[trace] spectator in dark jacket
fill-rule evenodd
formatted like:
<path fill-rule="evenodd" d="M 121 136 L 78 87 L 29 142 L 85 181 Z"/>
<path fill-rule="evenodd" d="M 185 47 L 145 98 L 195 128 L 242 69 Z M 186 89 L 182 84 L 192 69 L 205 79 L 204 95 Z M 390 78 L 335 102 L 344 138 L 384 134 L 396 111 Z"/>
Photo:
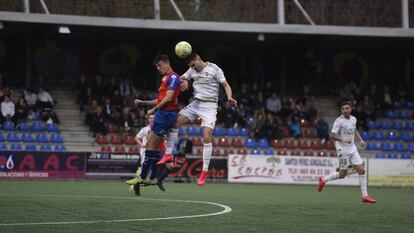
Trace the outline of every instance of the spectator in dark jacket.
<path fill-rule="evenodd" d="M 316 124 L 317 137 L 320 139 L 329 140 L 329 126 L 326 120 L 325 119 L 324 115 L 320 115 L 320 116 Z"/>

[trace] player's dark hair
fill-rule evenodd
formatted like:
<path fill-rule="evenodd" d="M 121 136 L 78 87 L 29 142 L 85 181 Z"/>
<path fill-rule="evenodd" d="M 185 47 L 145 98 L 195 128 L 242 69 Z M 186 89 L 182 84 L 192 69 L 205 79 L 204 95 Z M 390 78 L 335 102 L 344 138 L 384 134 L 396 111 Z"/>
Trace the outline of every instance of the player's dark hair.
<path fill-rule="evenodd" d="M 350 105 L 348 106 L 352 107 L 352 103 L 349 101 L 342 101 L 340 104 L 340 108 L 341 108 L 346 105 Z"/>
<path fill-rule="evenodd" d="M 185 60 L 187 64 L 194 60 L 198 58 L 200 56 L 196 53 L 191 53 L 187 58 L 186 56 Z"/>
<path fill-rule="evenodd" d="M 162 55 L 158 55 L 154 58 L 153 63 L 155 66 L 158 62 L 162 61 L 166 63 L 169 63 L 169 59 L 168 55 L 164 54 L 160 54 Z"/>

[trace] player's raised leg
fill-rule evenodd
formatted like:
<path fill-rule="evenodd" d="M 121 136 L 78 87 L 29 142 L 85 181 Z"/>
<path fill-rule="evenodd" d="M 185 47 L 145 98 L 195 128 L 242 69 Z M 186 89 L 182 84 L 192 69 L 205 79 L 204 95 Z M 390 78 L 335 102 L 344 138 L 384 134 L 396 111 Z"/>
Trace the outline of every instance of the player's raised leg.
<path fill-rule="evenodd" d="M 158 165 L 162 165 L 173 160 L 173 156 L 172 154 L 174 146 L 178 139 L 178 129 L 183 125 L 191 121 L 190 120 L 187 116 L 180 114 L 179 114 L 177 119 L 173 127 L 168 134 L 166 140 L 166 149 L 165 153 L 157 164 Z"/>
<path fill-rule="evenodd" d="M 365 169 L 363 164 L 359 164 L 361 165 L 356 165 L 354 166 L 358 174 L 358 178 L 362 196 L 362 202 L 369 203 L 376 203 L 376 200 L 372 198 L 372 197 L 368 195 L 367 186 L 367 181 Z"/>
<path fill-rule="evenodd" d="M 342 179 L 346 177 L 347 173 L 347 167 L 344 169 L 342 169 L 340 168 L 339 172 L 337 172 L 331 173 L 331 174 L 324 177 L 320 177 L 319 179 L 319 183 L 317 188 L 318 190 L 318 192 L 320 192 L 322 191 L 324 187 L 327 182 L 339 179 Z"/>

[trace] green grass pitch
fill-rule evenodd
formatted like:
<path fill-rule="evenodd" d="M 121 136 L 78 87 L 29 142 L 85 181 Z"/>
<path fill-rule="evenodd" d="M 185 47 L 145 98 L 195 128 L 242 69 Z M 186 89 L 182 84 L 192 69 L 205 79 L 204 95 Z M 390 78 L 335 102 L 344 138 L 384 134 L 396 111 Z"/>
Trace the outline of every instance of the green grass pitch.
<path fill-rule="evenodd" d="M 246 184 L 216 184 L 208 183 L 204 188 L 193 184 L 166 183 L 167 192 L 160 192 L 156 186 L 142 188 L 142 198 L 135 197 L 122 181 L 81 181 L 77 182 L 65 181 L 60 182 L 26 181 L 1 181 L 0 186 L 0 233 L 19 233 L 52 232 L 64 233 L 73 232 L 123 233 L 136 232 L 248 232 L 357 232 L 371 233 L 386 232 L 414 232 L 414 189 L 382 188 L 369 188 L 370 194 L 378 200 L 378 204 L 363 204 L 360 200 L 360 192 L 358 187 L 336 187 L 327 185 L 322 193 L 318 193 L 315 186 L 260 185 Z M 157 218 L 206 214 L 223 211 L 221 207 L 199 203 L 164 201 L 157 201 L 152 199 L 171 199 L 204 201 L 222 204 L 231 207 L 232 211 L 227 214 L 196 218 L 144 221 L 118 222 L 109 222 L 113 220 Z M 3 224 L 18 223 L 104 221 L 105 223 L 7 226 Z"/>

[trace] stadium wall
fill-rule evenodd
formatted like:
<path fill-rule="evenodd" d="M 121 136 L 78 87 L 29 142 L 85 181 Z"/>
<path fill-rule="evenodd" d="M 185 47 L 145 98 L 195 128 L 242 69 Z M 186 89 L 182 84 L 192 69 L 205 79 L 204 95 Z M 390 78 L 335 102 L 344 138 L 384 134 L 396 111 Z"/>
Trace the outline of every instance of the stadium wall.
<path fill-rule="evenodd" d="M 0 180 L 80 180 L 88 178 L 113 179 L 125 178 L 133 176 L 140 161 L 140 154 L 92 153 L 78 153 L 66 152 L 62 153 L 50 152 L 17 152 L 5 151 L 0 153 Z M 320 177 L 336 171 L 338 166 L 337 158 L 320 157 L 282 156 L 242 155 L 234 154 L 227 156 L 215 156 L 210 164 L 209 179 L 214 182 L 247 183 L 290 184 L 302 184 L 315 185 Z M 363 158 L 368 172 L 368 181 L 370 186 L 414 187 L 414 159 L 389 159 Z M 170 173 L 168 180 L 178 182 L 192 182 L 196 180 L 202 170 L 202 155 L 190 155 L 186 157 L 180 155 L 176 159 L 176 166 Z M 338 180 L 331 183 L 333 185 L 358 186 L 358 178 L 354 170 L 350 168 L 348 177 L 342 180 Z"/>

